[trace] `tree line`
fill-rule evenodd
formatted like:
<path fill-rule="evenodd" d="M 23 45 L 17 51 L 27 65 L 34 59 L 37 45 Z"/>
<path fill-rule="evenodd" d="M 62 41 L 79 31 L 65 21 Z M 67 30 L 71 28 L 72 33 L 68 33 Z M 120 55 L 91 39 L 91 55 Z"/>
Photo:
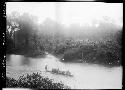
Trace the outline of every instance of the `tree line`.
<path fill-rule="evenodd" d="M 19 54 L 31 57 L 44 56 L 46 51 L 60 58 L 64 59 L 64 62 L 79 62 L 96 63 L 110 65 L 121 65 L 122 54 L 121 49 L 122 51 L 122 29 L 117 28 L 115 25 L 107 23 L 100 22 L 100 26 L 98 28 L 85 26 L 81 27 L 73 25 L 73 26 L 68 27 L 68 28 L 48 18 L 42 23 L 37 25 L 37 21 L 36 17 L 30 15 L 26 13 L 25 13 L 21 15 L 16 12 L 13 13 L 7 16 L 7 20 L 6 39 L 6 46 L 7 44 L 6 53 L 9 54 Z"/>

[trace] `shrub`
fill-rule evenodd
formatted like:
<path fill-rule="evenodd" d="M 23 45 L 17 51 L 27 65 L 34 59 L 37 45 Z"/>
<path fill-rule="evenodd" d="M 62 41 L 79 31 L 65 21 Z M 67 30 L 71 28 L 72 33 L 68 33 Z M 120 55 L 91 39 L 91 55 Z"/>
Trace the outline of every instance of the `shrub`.
<path fill-rule="evenodd" d="M 54 83 L 52 79 L 46 78 L 41 76 L 40 73 L 34 73 L 30 75 L 28 74 L 25 76 L 20 76 L 18 80 L 12 79 L 14 78 L 6 77 L 6 87 L 10 87 L 17 88 L 17 87 L 22 88 L 31 88 L 46 89 L 69 89 L 70 87 L 69 86 L 65 86 L 62 82 L 56 83 Z"/>

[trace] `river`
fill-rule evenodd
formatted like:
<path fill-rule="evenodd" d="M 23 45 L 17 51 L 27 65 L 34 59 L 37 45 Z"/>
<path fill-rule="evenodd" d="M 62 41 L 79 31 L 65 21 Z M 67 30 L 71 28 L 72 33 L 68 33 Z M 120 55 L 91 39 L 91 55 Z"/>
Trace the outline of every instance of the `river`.
<path fill-rule="evenodd" d="M 121 89 L 122 87 L 122 67 L 115 67 L 111 68 L 105 67 L 99 65 L 93 64 L 94 65 L 85 63 L 84 64 L 80 63 L 64 63 L 59 61 L 59 59 L 54 56 L 50 54 L 49 54 L 44 58 L 35 58 L 25 57 L 21 55 L 7 55 L 6 58 L 6 74 L 8 77 L 12 77 L 16 79 L 18 79 L 20 75 L 26 75 L 26 73 L 30 74 L 34 72 L 40 72 L 42 76 L 47 77 L 54 80 L 56 82 L 62 81 L 65 84 L 69 86 L 73 89 Z M 71 77 L 67 77 L 62 75 L 53 74 L 45 71 L 45 65 L 49 66 L 48 67 L 48 70 L 52 70 L 52 68 L 59 68 L 59 70 L 64 70 L 64 71 L 68 70 L 75 76 Z"/>

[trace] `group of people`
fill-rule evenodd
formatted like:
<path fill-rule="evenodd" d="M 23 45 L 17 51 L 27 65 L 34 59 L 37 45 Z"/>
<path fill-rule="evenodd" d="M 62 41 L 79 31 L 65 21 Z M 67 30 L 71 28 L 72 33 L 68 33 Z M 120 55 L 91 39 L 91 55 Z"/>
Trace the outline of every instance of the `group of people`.
<path fill-rule="evenodd" d="M 52 71 L 50 72 L 55 73 L 65 75 L 72 76 L 70 72 L 68 71 L 60 71 L 59 68 L 57 69 L 52 69 Z M 45 65 L 45 70 L 48 71 L 47 69 L 47 65 Z"/>

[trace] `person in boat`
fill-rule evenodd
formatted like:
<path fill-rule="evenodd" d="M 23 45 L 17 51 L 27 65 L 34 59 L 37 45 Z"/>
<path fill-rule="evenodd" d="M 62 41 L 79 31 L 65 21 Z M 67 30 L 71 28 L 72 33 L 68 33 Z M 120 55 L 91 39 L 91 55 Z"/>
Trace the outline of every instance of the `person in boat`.
<path fill-rule="evenodd" d="M 70 75 L 72 74 L 68 71 L 67 70 L 66 75 Z"/>
<path fill-rule="evenodd" d="M 57 73 L 59 73 L 59 69 L 52 69 L 52 72 Z"/>
<path fill-rule="evenodd" d="M 45 69 L 47 72 L 47 65 L 45 65 Z"/>

